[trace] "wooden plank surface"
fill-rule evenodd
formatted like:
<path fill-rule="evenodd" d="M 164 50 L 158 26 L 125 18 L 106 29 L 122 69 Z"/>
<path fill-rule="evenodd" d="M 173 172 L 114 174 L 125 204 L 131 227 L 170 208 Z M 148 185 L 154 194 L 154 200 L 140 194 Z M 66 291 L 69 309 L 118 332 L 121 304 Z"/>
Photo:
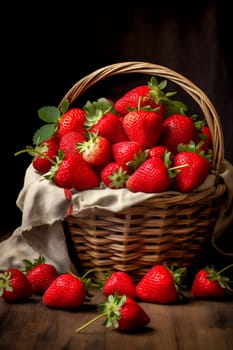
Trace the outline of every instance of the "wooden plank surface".
<path fill-rule="evenodd" d="M 106 329 L 102 324 L 103 320 L 99 320 L 78 334 L 74 331 L 83 324 L 97 315 L 96 306 L 105 299 L 99 290 L 94 290 L 94 296 L 91 302 L 74 311 L 51 309 L 42 304 L 41 297 L 33 296 L 29 302 L 9 304 L 2 299 L 0 301 L 0 350 L 58 350 L 62 349 L 71 350 L 129 350 L 133 349 L 174 350 L 228 350 L 233 349 L 233 299 L 218 301 L 206 301 L 189 298 L 188 302 L 178 305 L 165 305 L 140 303 L 150 316 L 151 320 L 150 324 L 141 332 L 129 334 L 125 334 L 113 329 Z"/>

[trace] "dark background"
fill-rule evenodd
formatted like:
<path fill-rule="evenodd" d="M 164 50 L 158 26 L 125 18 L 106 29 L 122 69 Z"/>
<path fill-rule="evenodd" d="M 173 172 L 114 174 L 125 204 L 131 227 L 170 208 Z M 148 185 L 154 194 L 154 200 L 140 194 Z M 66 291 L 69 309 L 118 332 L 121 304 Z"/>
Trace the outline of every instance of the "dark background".
<path fill-rule="evenodd" d="M 6 21 L 1 26 L 2 48 L 1 62 L 1 88 L 2 93 L 1 114 L 1 198 L 2 205 L 0 227 L 0 234 L 10 231 L 20 225 L 21 213 L 16 205 L 16 200 L 23 183 L 25 171 L 31 160 L 26 154 L 15 157 L 14 153 L 32 144 L 32 135 L 41 124 L 37 114 L 39 108 L 46 105 L 57 105 L 74 83 L 94 70 L 109 64 L 132 60 L 150 62 L 165 66 L 178 72 L 190 79 L 204 91 L 213 103 L 221 118 L 225 142 L 225 158 L 233 163 L 232 137 L 233 133 L 233 71 L 231 25 L 232 23 L 231 12 L 226 1 L 191 1 L 184 3 L 167 0 L 166 2 L 152 1 L 118 1 L 107 4 L 101 1 L 90 3 L 62 1 L 54 5 L 37 1 L 27 4 L 21 3 L 4 5 L 2 16 Z M 102 91 L 97 89 L 93 96 L 100 97 Z"/>

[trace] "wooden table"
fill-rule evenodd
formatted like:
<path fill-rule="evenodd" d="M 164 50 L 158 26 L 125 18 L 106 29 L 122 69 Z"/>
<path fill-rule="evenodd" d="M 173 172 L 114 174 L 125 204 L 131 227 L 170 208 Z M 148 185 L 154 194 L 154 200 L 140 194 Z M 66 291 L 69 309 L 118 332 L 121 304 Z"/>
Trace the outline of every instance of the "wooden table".
<path fill-rule="evenodd" d="M 91 302 L 74 311 L 51 309 L 43 305 L 41 297 L 33 296 L 29 302 L 10 304 L 0 299 L 0 350 L 58 350 L 62 349 L 71 350 L 129 350 L 133 349 L 154 350 L 228 350 L 233 349 L 233 299 L 228 299 L 221 301 L 208 301 L 198 300 L 190 297 L 187 302 L 179 305 L 165 305 L 140 303 L 150 316 L 151 322 L 141 333 L 125 334 L 113 329 L 106 329 L 102 324 L 103 320 L 99 320 L 78 334 L 74 331 L 83 324 L 97 315 L 96 305 L 104 300 L 100 290 L 93 289 L 94 296 Z"/>

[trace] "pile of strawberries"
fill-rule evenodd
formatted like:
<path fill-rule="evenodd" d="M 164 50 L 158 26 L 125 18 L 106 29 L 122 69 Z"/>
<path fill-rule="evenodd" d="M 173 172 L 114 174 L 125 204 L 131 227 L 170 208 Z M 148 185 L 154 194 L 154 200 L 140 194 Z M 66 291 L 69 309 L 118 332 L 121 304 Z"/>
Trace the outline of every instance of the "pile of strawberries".
<path fill-rule="evenodd" d="M 102 97 L 93 102 L 89 101 L 81 108 L 77 107 L 71 108 L 65 100 L 59 108 L 50 106 L 40 108 L 38 112 L 40 118 L 44 123 L 40 129 L 36 131 L 33 137 L 33 147 L 29 146 L 15 155 L 28 151 L 33 157 L 32 164 L 35 170 L 49 180 L 54 182 L 57 186 L 69 189 L 82 190 L 107 187 L 116 189 L 125 188 L 133 192 L 155 193 L 174 189 L 181 192 L 192 192 L 204 182 L 211 170 L 212 141 L 210 131 L 204 120 L 198 120 L 197 115 L 188 116 L 187 107 L 183 102 L 173 99 L 176 92 L 163 92 L 168 83 L 165 79 L 159 83 L 156 77 L 152 76 L 148 84 L 138 86 L 128 91 L 115 101 L 108 98 Z"/>
<path fill-rule="evenodd" d="M 93 319 L 76 329 L 76 332 L 79 332 L 101 317 L 105 318 L 103 325 L 107 327 L 111 327 L 123 331 L 129 331 L 141 329 L 150 323 L 150 317 L 139 302 L 141 301 L 149 303 L 166 304 L 172 304 L 180 302 L 185 297 L 184 292 L 187 287 L 182 284 L 187 271 L 185 267 L 168 266 L 166 263 L 153 265 L 138 282 L 135 282 L 128 273 L 121 271 L 111 271 L 102 277 L 100 281 L 94 283 L 88 275 L 94 270 L 87 271 L 83 276 L 79 276 L 70 272 L 59 274 L 53 264 L 46 263 L 45 258 L 41 256 L 33 262 L 24 259 L 25 266 L 25 270 L 21 270 L 16 268 L 10 268 L 0 274 L 0 295 L 5 302 L 20 302 L 32 297 L 34 294 L 42 297 L 42 304 L 50 308 L 54 308 L 70 310 L 80 308 L 94 296 L 90 293 L 90 288 L 95 286 L 101 289 L 104 299 L 104 301 L 98 305 L 98 315 Z M 233 266 L 233 263 L 218 271 L 212 266 L 207 266 L 197 271 L 191 285 L 191 293 L 192 297 L 205 299 L 220 299 L 226 296 L 231 289 L 229 285 L 230 281 L 228 277 L 222 275 L 222 272 Z"/>

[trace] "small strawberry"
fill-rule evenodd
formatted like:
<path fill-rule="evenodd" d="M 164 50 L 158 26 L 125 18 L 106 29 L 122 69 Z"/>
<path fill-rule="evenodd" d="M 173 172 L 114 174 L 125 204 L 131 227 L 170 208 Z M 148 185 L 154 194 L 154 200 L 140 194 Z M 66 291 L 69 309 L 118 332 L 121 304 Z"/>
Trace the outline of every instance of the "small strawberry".
<path fill-rule="evenodd" d="M 40 257 L 36 259 L 35 258 L 33 262 L 24 258 L 23 262 L 25 265 L 25 273 L 32 286 L 34 293 L 40 295 L 44 293 L 45 291 L 53 281 L 59 275 L 54 265 L 46 263 L 46 259 L 42 256 L 38 256 Z"/>
<path fill-rule="evenodd" d="M 182 299 L 181 291 L 184 286 L 180 285 L 186 271 L 186 267 L 176 268 L 170 268 L 165 264 L 157 264 L 152 267 L 141 279 L 136 286 L 136 295 L 138 299 L 147 302 L 165 304 L 177 302 L 181 297 Z"/>
<path fill-rule="evenodd" d="M 84 134 L 77 131 L 72 131 L 65 133 L 61 138 L 59 142 L 59 149 L 63 151 L 65 154 L 68 153 L 75 153 L 79 152 L 77 145 L 77 144 L 87 140 L 86 136 Z"/>
<path fill-rule="evenodd" d="M 129 140 L 126 134 L 121 121 L 118 116 L 117 116 L 111 101 L 104 98 L 101 98 L 96 101 L 92 102 L 88 101 L 84 107 L 84 109 L 86 112 L 86 118 L 85 127 L 90 131 L 94 133 L 98 133 L 98 135 L 107 138 L 111 144 L 122 141 Z"/>
<path fill-rule="evenodd" d="M 163 126 L 163 119 L 161 115 L 157 112 L 150 110 L 137 109 L 139 110 L 133 110 L 125 115 L 123 122 L 123 126 L 126 133 L 130 141 L 134 141 L 139 142 L 143 149 L 150 148 L 156 144 L 160 137 Z"/>
<path fill-rule="evenodd" d="M 208 126 L 204 125 L 201 127 L 201 131 L 199 132 L 199 136 L 202 141 L 203 139 L 203 145 L 201 147 L 207 155 L 209 150 L 212 146 L 212 138 L 210 130 Z"/>
<path fill-rule="evenodd" d="M 103 289 L 103 294 L 107 297 L 112 294 L 115 294 L 116 292 L 120 295 L 126 295 L 134 299 L 136 295 L 136 286 L 131 276 L 127 273 L 123 271 L 114 271 L 107 277 L 103 284 L 102 291 Z"/>
<path fill-rule="evenodd" d="M 119 142 L 112 145 L 112 155 L 115 162 L 122 166 L 123 169 L 127 168 L 129 172 L 131 172 L 138 168 L 143 162 L 147 159 L 148 151 L 143 149 L 140 143 L 135 141 L 122 141 L 124 142 Z"/>
<path fill-rule="evenodd" d="M 140 304 L 130 297 L 125 295 L 119 296 L 117 292 L 113 295 L 109 295 L 107 301 L 103 303 L 99 304 L 98 310 L 99 314 L 94 318 L 77 329 L 76 328 L 76 332 L 78 333 L 99 319 L 105 317 L 104 326 L 108 328 L 112 327 L 118 331 L 127 332 L 136 331 L 140 330 L 150 323 L 150 317 L 145 311 Z"/>
<path fill-rule="evenodd" d="M 148 158 L 155 157 L 162 158 L 160 159 L 164 160 L 165 154 L 165 152 L 168 152 L 168 149 L 164 146 L 160 145 L 156 145 L 154 146 L 150 148 L 149 147 Z M 170 159 L 174 158 L 173 157 L 173 156 L 170 152 Z"/>
<path fill-rule="evenodd" d="M 225 296 L 228 291 L 233 291 L 229 286 L 230 281 L 228 277 L 223 276 L 222 273 L 227 269 L 233 266 L 233 264 L 231 264 L 219 271 L 216 270 L 214 266 L 207 266 L 197 271 L 194 277 L 191 288 L 191 292 L 194 297 L 206 299 L 212 299 L 221 298 Z"/>
<path fill-rule="evenodd" d="M 168 168 L 165 161 L 157 157 L 153 157 L 148 159 L 142 164 L 130 175 L 125 184 L 126 188 L 133 192 L 140 192 L 151 193 L 162 192 L 168 190 L 172 182 Z"/>
<path fill-rule="evenodd" d="M 99 166 L 103 166 L 110 162 L 112 159 L 112 153 L 111 144 L 107 138 L 102 136 L 97 133 L 88 132 L 87 136 L 87 140 L 82 142 L 78 143 L 77 147 L 83 158 L 88 164 L 98 167 Z"/>
<path fill-rule="evenodd" d="M 106 164 L 101 171 L 100 175 L 101 179 L 105 186 L 106 186 L 110 188 L 116 189 L 125 187 L 125 183 L 128 177 L 128 171 L 127 167 L 119 164 L 115 162 L 111 162 L 107 164 Z"/>
<path fill-rule="evenodd" d="M 175 186 L 178 191 L 186 193 L 191 192 L 201 185 L 205 180 L 210 173 L 211 168 L 211 164 L 209 158 L 203 152 L 199 153 L 199 147 L 192 142 L 190 142 L 189 145 L 184 145 L 180 144 L 178 148 L 179 152 L 175 156 L 173 162 L 174 168 L 180 168 L 177 173 L 175 179 Z"/>
<path fill-rule="evenodd" d="M 62 273 L 52 282 L 43 295 L 42 299 L 44 304 L 49 307 L 53 308 L 68 309 L 72 309 L 80 307 L 90 296 L 88 293 L 88 289 L 91 284 L 91 280 L 86 278 L 87 272 L 83 277 L 79 277 L 71 273 Z"/>
<path fill-rule="evenodd" d="M 32 286 L 29 281 L 25 275 L 21 270 L 14 268 L 10 268 L 8 269 L 2 273 L 0 273 L 0 296 L 7 302 L 15 302 L 28 299 L 29 298 L 33 295 L 33 290 Z"/>
<path fill-rule="evenodd" d="M 178 145 L 182 143 L 187 145 L 191 141 L 198 145 L 199 139 L 198 130 L 196 129 L 195 124 L 191 117 L 186 115 L 178 114 L 172 114 L 165 119 L 162 130 L 160 138 L 158 143 L 164 146 L 174 155 L 178 153 Z"/>
<path fill-rule="evenodd" d="M 40 144 L 34 147 L 30 146 L 27 146 L 26 149 L 17 152 L 15 155 L 18 155 L 26 152 L 32 156 L 33 156 L 32 165 L 35 170 L 41 174 L 44 174 L 48 172 L 51 168 L 55 161 L 58 151 L 59 147 L 58 143 L 54 137 L 44 141 Z"/>

